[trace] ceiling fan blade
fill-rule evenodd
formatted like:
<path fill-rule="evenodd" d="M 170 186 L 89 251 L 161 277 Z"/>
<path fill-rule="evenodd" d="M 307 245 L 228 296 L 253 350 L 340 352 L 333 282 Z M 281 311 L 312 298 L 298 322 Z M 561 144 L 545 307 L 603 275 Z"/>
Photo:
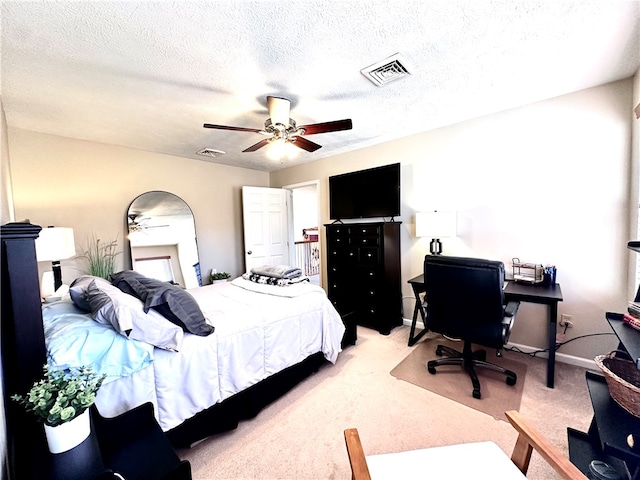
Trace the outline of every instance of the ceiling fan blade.
<path fill-rule="evenodd" d="M 309 152 L 313 152 L 321 148 L 321 146 L 304 138 L 300 136 L 295 136 L 290 142 L 295 146 L 305 150 Z"/>
<path fill-rule="evenodd" d="M 208 128 L 226 130 L 239 131 L 248 132 L 259 133 L 262 131 L 258 129 L 247 128 L 243 127 L 239 127 L 220 125 L 206 123 L 203 126 L 204 128 Z"/>
<path fill-rule="evenodd" d="M 264 139 L 257 143 L 251 146 L 244 150 L 242 151 L 245 152 L 252 152 L 258 150 L 258 149 L 263 147 L 269 143 L 271 139 L 267 138 L 268 139 Z"/>
<path fill-rule="evenodd" d="M 352 119 L 345 119 L 341 120 L 327 122 L 308 125 L 304 125 L 299 127 L 305 130 L 304 135 L 308 135 L 331 132 L 337 131 L 348 130 L 352 129 Z"/>
<path fill-rule="evenodd" d="M 289 125 L 290 113 L 290 100 L 283 98 L 279 97 L 267 96 L 267 105 L 271 121 L 274 125 L 279 124 L 287 126 Z"/>

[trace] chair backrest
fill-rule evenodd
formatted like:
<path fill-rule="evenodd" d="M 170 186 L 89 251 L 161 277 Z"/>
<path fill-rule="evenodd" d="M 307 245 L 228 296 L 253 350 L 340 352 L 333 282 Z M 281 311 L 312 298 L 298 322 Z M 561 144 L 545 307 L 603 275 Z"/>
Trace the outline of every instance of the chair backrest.
<path fill-rule="evenodd" d="M 502 262 L 474 258 L 428 255 L 424 259 L 424 271 L 426 298 L 427 326 L 432 331 L 489 347 L 501 348 L 506 340 L 503 335 L 504 299 L 503 285 L 504 281 L 504 266 Z"/>
<path fill-rule="evenodd" d="M 564 480 L 587 480 L 586 476 L 561 453 L 559 449 L 545 438 L 534 428 L 526 422 L 519 412 L 514 410 L 505 412 L 509 421 L 519 434 L 510 459 L 522 473 L 527 474 L 532 453 L 534 449 Z M 352 473 L 352 480 L 371 480 L 369 469 L 357 429 L 351 428 L 344 430 L 344 437 Z M 420 464 L 420 472 L 427 478 L 429 465 Z M 393 461 L 393 454 L 387 454 L 389 461 Z M 492 472 L 479 472 L 479 477 L 483 477 L 482 473 L 486 474 Z M 456 468 L 451 464 L 452 469 Z"/>

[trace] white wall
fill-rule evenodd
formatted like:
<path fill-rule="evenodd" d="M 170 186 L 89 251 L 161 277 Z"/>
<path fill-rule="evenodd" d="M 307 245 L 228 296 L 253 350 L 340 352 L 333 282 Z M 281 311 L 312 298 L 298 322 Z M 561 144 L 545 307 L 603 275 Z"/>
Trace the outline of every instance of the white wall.
<path fill-rule="evenodd" d="M 322 222 L 328 222 L 328 176 L 400 161 L 402 165 L 402 271 L 405 318 L 413 312 L 413 299 L 407 280 L 421 273 L 424 255 L 429 252 L 428 239 L 415 239 L 414 213 L 421 210 L 455 208 L 459 213 L 459 238 L 443 240 L 444 254 L 475 256 L 502 260 L 510 270 L 512 257 L 519 257 L 522 261 L 556 265 L 564 297 L 558 311 L 572 315 L 575 325 L 568 333 L 568 338 L 587 334 L 611 332 L 604 318 L 605 311 L 623 311 L 628 299 L 627 277 L 630 204 L 631 123 L 629 114 L 633 95 L 633 80 L 625 80 L 349 153 L 272 173 L 271 187 L 319 179 Z M 542 348 L 546 346 L 547 311 L 542 305 L 522 304 L 511 342 Z M 614 347 L 618 343 L 609 335 L 580 339 L 563 346 L 559 352 L 589 359 Z"/>
<path fill-rule="evenodd" d="M 117 238 L 121 249 L 128 249 L 125 234 L 125 215 L 130 202 L 141 193 L 152 190 L 164 190 L 177 195 L 188 203 L 194 214 L 203 279 L 212 267 L 239 276 L 244 270 L 241 195 L 241 186 L 268 186 L 268 173 L 130 149 L 48 135 L 17 129 L 9 129 L 16 219 L 28 219 L 34 224 L 73 227 L 77 251 L 80 255 L 92 234 L 105 241 Z M 86 272 L 86 263 L 80 259 L 62 261 L 63 282 L 69 283 L 80 274 Z M 127 253 L 119 257 L 119 267 L 130 258 Z M 48 267 L 40 264 L 41 269 Z"/>

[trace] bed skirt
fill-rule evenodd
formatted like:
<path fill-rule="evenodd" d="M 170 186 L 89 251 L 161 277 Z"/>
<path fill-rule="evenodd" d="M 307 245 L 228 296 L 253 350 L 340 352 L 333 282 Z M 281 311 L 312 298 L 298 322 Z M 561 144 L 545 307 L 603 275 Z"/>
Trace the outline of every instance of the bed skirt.
<path fill-rule="evenodd" d="M 308 357 L 301 362 L 275 374 L 239 393 L 197 414 L 171 430 L 165 432 L 174 448 L 189 448 L 195 443 L 211 435 L 235 429 L 239 421 L 254 418 L 263 408 L 284 395 L 304 379 L 316 372 L 326 361 L 321 351 Z"/>

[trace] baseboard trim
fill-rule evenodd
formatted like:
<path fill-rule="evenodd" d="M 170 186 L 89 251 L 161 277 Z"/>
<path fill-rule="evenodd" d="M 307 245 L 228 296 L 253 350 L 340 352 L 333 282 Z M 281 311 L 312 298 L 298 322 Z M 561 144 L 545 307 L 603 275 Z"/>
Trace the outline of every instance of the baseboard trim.
<path fill-rule="evenodd" d="M 555 359 L 556 357 L 556 362 L 559 362 L 592 370 L 599 371 L 599 370 L 593 359 L 587 359 L 571 355 L 556 352 Z M 541 348 L 508 342 L 506 346 L 508 348 L 512 347 L 517 349 L 524 353 L 528 354 L 539 350 Z M 403 318 L 403 324 L 410 327 L 412 323 L 412 319 Z M 423 322 L 419 321 L 415 324 L 417 329 L 422 330 L 424 327 Z M 542 358 L 548 358 L 548 352 L 541 352 L 536 355 Z"/>

